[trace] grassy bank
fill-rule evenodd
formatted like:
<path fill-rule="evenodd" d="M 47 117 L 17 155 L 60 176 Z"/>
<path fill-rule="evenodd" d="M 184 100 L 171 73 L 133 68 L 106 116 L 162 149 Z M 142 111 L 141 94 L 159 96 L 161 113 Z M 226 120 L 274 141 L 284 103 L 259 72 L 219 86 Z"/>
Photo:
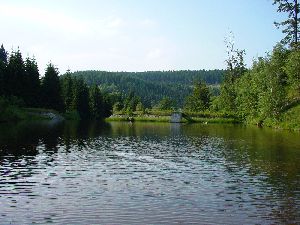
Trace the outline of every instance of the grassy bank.
<path fill-rule="evenodd" d="M 36 108 L 24 108 L 12 105 L 10 105 L 0 110 L 0 122 L 9 122 L 26 121 L 49 120 L 62 120 L 63 118 L 59 113 L 53 110 L 44 109 Z"/>
<path fill-rule="evenodd" d="M 121 113 L 117 113 L 106 119 L 106 121 L 129 121 L 134 122 L 132 121 L 153 122 L 170 122 L 172 111 L 162 111 L 152 110 L 147 112 L 147 114 L 141 114 L 141 112 L 134 112 L 134 113 L 130 115 L 126 115 Z M 223 113 L 213 113 L 207 112 L 197 113 L 183 112 L 191 118 L 192 122 L 199 123 L 240 123 L 240 121 L 233 115 L 231 115 Z M 191 122 L 183 118 L 181 122 L 184 123 Z"/>
<path fill-rule="evenodd" d="M 282 113 L 278 119 L 267 119 L 265 120 L 263 125 L 266 126 L 278 129 L 284 129 L 300 131 L 300 105 L 298 105 L 296 106 L 291 108 Z"/>

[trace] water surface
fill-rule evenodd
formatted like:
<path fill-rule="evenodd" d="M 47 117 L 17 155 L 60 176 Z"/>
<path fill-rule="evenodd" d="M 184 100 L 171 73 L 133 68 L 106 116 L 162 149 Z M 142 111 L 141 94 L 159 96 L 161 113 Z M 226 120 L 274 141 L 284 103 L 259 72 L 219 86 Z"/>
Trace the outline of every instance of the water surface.
<path fill-rule="evenodd" d="M 203 125 L 199 124 L 187 125 L 160 123 L 126 123 L 116 122 L 103 124 L 99 123 L 68 123 L 62 124 L 38 123 L 0 124 L 0 224 L 155 224 L 295 224 L 300 222 L 300 133 L 229 125 Z"/>

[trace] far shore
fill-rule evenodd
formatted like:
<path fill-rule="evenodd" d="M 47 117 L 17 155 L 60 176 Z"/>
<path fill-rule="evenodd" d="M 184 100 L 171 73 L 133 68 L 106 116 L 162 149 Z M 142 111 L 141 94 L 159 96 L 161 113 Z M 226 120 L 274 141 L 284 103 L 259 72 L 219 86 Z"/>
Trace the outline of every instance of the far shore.
<path fill-rule="evenodd" d="M 113 115 L 108 118 L 105 119 L 105 121 L 119 121 L 136 122 L 134 121 L 141 122 L 159 122 L 170 123 L 171 119 L 171 115 L 153 115 L 149 114 L 139 115 L 123 115 L 117 114 L 119 115 Z M 187 120 L 183 117 L 180 123 L 202 123 L 206 124 L 213 123 L 221 123 L 219 124 L 229 123 L 234 124 L 239 123 L 241 122 L 234 118 L 231 118 L 213 117 L 211 118 L 199 117 L 195 117 L 191 116 L 192 122 Z"/>

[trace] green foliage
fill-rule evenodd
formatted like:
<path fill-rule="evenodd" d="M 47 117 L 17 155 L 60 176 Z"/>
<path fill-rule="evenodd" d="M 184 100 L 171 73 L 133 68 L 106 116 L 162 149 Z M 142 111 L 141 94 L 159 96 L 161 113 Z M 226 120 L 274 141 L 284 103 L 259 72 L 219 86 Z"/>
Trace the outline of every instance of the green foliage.
<path fill-rule="evenodd" d="M 9 96 L 10 95 L 21 97 L 23 97 L 25 93 L 25 90 L 26 86 L 24 85 L 25 81 L 26 72 L 25 70 L 25 66 L 24 62 L 22 58 L 22 55 L 19 49 L 18 50 L 13 52 L 10 56 L 5 75 L 4 76 L 3 81 L 5 85 L 4 87 L 4 91 L 5 95 Z"/>
<path fill-rule="evenodd" d="M 38 107 L 40 104 L 40 99 L 41 89 L 40 85 L 39 72 L 36 60 L 33 58 L 27 58 L 25 62 L 25 69 L 26 73 L 24 82 L 25 90 L 23 96 L 23 98 L 26 104 L 26 106 L 33 107 Z"/>
<path fill-rule="evenodd" d="M 184 102 L 185 97 L 190 94 L 192 90 L 191 85 L 196 80 L 203 80 L 208 84 L 212 85 L 219 84 L 222 82 L 224 74 L 224 70 L 215 70 L 205 71 L 207 70 L 191 71 L 188 70 L 184 71 L 159 71 L 137 72 L 138 73 L 130 72 L 116 72 L 94 71 L 81 71 L 72 73 L 72 76 L 84 79 L 90 86 L 94 84 L 98 85 L 103 93 L 117 93 L 119 99 L 112 103 L 120 102 L 120 96 L 125 96 L 131 91 L 141 98 L 141 101 L 145 107 L 151 107 L 155 105 L 164 97 L 168 97 L 175 100 L 175 105 L 182 106 Z"/>
<path fill-rule="evenodd" d="M 118 113 L 122 110 L 123 106 L 120 102 L 116 102 L 113 106 L 113 114 L 117 114 Z"/>
<path fill-rule="evenodd" d="M 291 98 L 299 98 L 300 96 L 300 51 L 298 50 L 292 52 L 291 53 L 288 57 L 287 62 L 284 69 L 287 75 L 288 83 L 290 85 L 289 96 L 291 96 Z"/>
<path fill-rule="evenodd" d="M 295 52 L 288 50 L 281 45 L 277 45 L 271 54 L 264 58 L 260 58 L 254 62 L 253 67 L 229 85 L 226 80 L 221 89 L 221 95 L 218 100 L 222 99 L 223 110 L 227 111 L 231 109 L 232 112 L 234 112 L 247 122 L 261 124 L 268 121 L 275 121 L 279 120 L 282 113 L 290 104 L 291 99 L 287 98 L 287 93 L 294 84 L 294 80 L 297 75 L 297 55 Z M 228 105 L 233 104 L 229 107 L 226 107 L 226 103 Z"/>
<path fill-rule="evenodd" d="M 140 113 L 138 114 L 142 114 L 140 115 L 145 114 L 145 108 L 142 103 L 143 102 L 139 102 L 136 107 L 136 111 Z"/>
<path fill-rule="evenodd" d="M 35 106 L 36 108 L 39 104 L 40 94 L 40 86 L 39 73 L 36 61 L 33 59 L 27 58 L 25 62 L 23 60 L 22 55 L 19 49 L 13 52 L 12 53 L 9 59 L 8 64 L 6 64 L 6 59 L 0 60 L 0 78 L 1 94 L 8 96 L 16 96 L 23 99 L 26 105 L 30 107 Z M 5 52 L 5 50 L 1 50 L 1 52 Z"/>
<path fill-rule="evenodd" d="M 65 116 L 70 119 L 92 119 L 101 119 L 110 116 L 113 103 L 122 97 L 117 93 L 106 94 L 102 95 L 98 87 L 89 88 L 82 79 L 76 79 L 71 76 L 69 71 L 60 80 L 58 69 L 52 63 L 48 64 L 42 81 L 40 81 L 38 68 L 36 60 L 28 57 L 24 63 L 20 50 L 13 51 L 7 63 L 7 54 L 2 44 L 0 51 L 0 96 L 5 96 L 5 101 L 1 99 L 1 116 L 7 120 L 14 120 L 17 118 L 28 118 L 28 114 L 32 118 L 31 112 L 23 112 L 24 110 L 20 108 L 22 101 L 22 107 L 44 107 L 48 109 L 54 109 L 61 112 L 66 111 Z M 18 106 L 14 105 L 15 99 L 18 99 Z M 3 104 L 8 101 L 13 101 L 9 104 Z"/>
<path fill-rule="evenodd" d="M 90 94 L 89 98 L 90 110 L 91 116 L 95 119 L 100 119 L 104 117 L 103 114 L 103 107 L 104 109 L 103 100 L 100 91 L 98 87 L 94 85 L 94 86 L 90 88 L 89 94 Z"/>
<path fill-rule="evenodd" d="M 224 82 L 221 86 L 221 93 L 218 102 L 218 104 L 220 105 L 216 106 L 224 111 L 227 111 L 232 112 L 236 110 L 236 107 L 235 100 L 237 96 L 236 90 L 235 87 L 236 87 L 234 83 Z"/>
<path fill-rule="evenodd" d="M 0 96 L 0 122 L 11 121 L 15 121 L 24 119 L 26 116 L 22 110 L 19 108 L 24 105 L 24 102 L 16 97 L 12 96 L 13 97 L 8 97 Z"/>
<path fill-rule="evenodd" d="M 245 50 L 241 50 L 235 49 L 233 39 L 229 39 L 225 41 L 227 49 L 227 61 L 226 59 L 227 66 L 227 70 L 225 74 L 225 79 L 222 85 L 221 86 L 221 91 L 220 96 L 217 102 L 216 103 L 219 105 L 214 107 L 216 108 L 220 108 L 225 111 L 233 112 L 235 111 L 237 106 L 236 105 L 237 91 L 236 89 L 238 81 L 243 75 L 247 70 L 244 61 Z"/>
<path fill-rule="evenodd" d="M 196 112 L 186 111 L 185 109 L 184 113 L 193 118 L 221 118 L 236 119 L 237 121 L 238 117 L 236 115 L 228 112 L 216 112 L 208 111 Z"/>
<path fill-rule="evenodd" d="M 296 106 L 291 108 L 286 111 L 281 115 L 279 120 L 277 120 L 277 124 L 275 126 L 277 125 L 278 127 L 288 129 L 300 130 L 300 104 L 299 104 Z"/>
<path fill-rule="evenodd" d="M 2 44 L 0 50 L 0 96 L 5 94 L 4 87 L 5 89 L 5 81 L 4 81 L 6 73 L 7 61 L 7 57 L 8 55 Z"/>
<path fill-rule="evenodd" d="M 140 101 L 139 97 L 135 95 L 133 91 L 130 91 L 128 95 L 126 97 L 124 101 L 124 105 L 123 112 L 128 115 L 132 115 L 136 110 L 137 105 Z"/>
<path fill-rule="evenodd" d="M 103 97 L 103 118 L 106 118 L 112 115 L 112 105 L 113 105 L 111 100 L 111 96 L 108 94 L 104 94 Z"/>
<path fill-rule="evenodd" d="M 43 105 L 45 108 L 59 110 L 57 111 L 62 111 L 63 109 L 63 101 L 61 95 L 61 89 L 58 75 L 59 75 L 58 69 L 51 63 L 50 62 L 47 66 L 46 70 L 45 75 L 42 81 L 43 99 Z"/>
<path fill-rule="evenodd" d="M 66 75 L 60 80 L 62 92 L 62 94 L 64 105 L 66 111 L 72 111 L 73 109 L 73 101 L 74 97 L 75 81 L 71 76 L 69 70 Z"/>
<path fill-rule="evenodd" d="M 79 114 L 78 111 L 74 110 L 70 110 L 72 111 L 68 111 L 64 113 L 64 118 L 67 120 L 72 120 L 77 121 L 81 119 Z"/>
<path fill-rule="evenodd" d="M 155 106 L 156 109 L 161 110 L 170 110 L 174 109 L 174 101 L 171 101 L 173 100 L 167 97 L 165 97 L 157 104 L 159 105 Z"/>
<path fill-rule="evenodd" d="M 98 120 L 102 119 L 111 115 L 112 106 L 111 101 L 115 98 L 109 94 L 103 96 L 98 86 L 95 85 L 91 87 L 87 86 L 83 79 L 78 79 L 74 78 L 68 74 L 61 78 L 61 84 L 63 100 L 65 108 L 66 113 L 65 114 L 68 119 L 74 119 L 76 120 L 80 118 L 83 119 L 94 119 Z"/>
<path fill-rule="evenodd" d="M 196 82 L 194 85 L 193 93 L 189 96 L 186 99 L 185 106 L 185 110 L 192 111 L 192 112 L 203 111 L 209 108 L 210 102 L 210 95 L 211 95 L 208 87 L 205 82 Z"/>
<path fill-rule="evenodd" d="M 237 106 L 237 110 L 238 114 L 241 118 L 251 120 L 254 118 L 258 117 L 258 100 L 259 100 L 257 87 L 257 76 L 254 75 L 255 72 L 254 71 L 258 70 L 259 71 L 260 70 L 254 67 L 258 67 L 265 62 L 263 62 L 263 61 L 254 66 L 253 71 L 252 73 L 248 72 L 237 82 L 237 86 L 238 86 L 236 99 L 233 99 Z M 260 73 L 258 73 L 258 77 L 259 76 Z"/>
<path fill-rule="evenodd" d="M 76 79 L 78 80 L 73 80 L 75 81 L 74 86 L 74 96 L 72 104 L 72 108 L 75 110 L 77 110 L 79 114 L 82 119 L 86 119 L 89 118 L 90 114 L 89 101 L 89 90 L 87 86 L 83 80 L 81 79 Z"/>
<path fill-rule="evenodd" d="M 5 49 L 3 45 L 4 44 L 1 44 L 0 51 L 0 61 L 4 63 L 5 64 L 7 64 L 8 60 L 7 61 L 8 57 L 8 54 Z"/>

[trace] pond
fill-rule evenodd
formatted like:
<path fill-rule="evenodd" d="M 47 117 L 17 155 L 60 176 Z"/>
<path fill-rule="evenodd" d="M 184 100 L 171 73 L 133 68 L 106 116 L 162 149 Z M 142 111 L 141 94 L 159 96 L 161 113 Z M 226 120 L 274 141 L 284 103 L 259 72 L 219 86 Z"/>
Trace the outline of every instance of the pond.
<path fill-rule="evenodd" d="M 172 124 L 164 123 L 131 123 L 123 122 L 101 123 L 69 123 L 53 124 L 48 122 L 36 123 L 0 124 L 0 224 L 176 224 L 295 224 L 300 222 L 300 134 L 296 132 L 281 131 L 236 125 Z"/>

